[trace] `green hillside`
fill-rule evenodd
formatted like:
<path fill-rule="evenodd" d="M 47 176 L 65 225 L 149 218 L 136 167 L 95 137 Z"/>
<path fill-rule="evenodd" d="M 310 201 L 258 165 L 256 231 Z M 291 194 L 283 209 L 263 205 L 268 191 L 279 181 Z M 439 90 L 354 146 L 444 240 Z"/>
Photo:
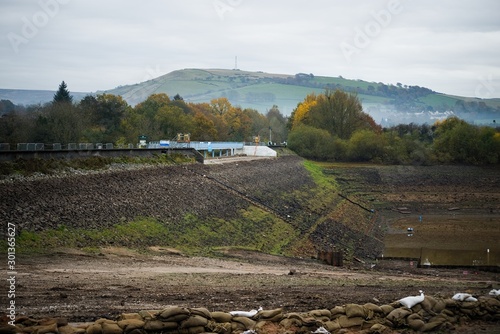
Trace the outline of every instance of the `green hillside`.
<path fill-rule="evenodd" d="M 212 98 L 227 97 L 232 104 L 239 105 L 244 108 L 252 108 L 264 112 L 274 105 L 278 106 L 283 113 L 290 114 L 297 105 L 309 93 L 322 93 L 328 85 L 337 85 L 353 89 L 369 87 L 370 83 L 364 81 L 330 77 L 318 77 L 301 74 L 295 75 L 273 74 L 261 72 L 252 72 L 236 70 L 212 69 L 208 70 L 198 69 L 185 69 L 172 72 L 157 78 L 139 84 L 122 86 L 105 92 L 120 95 L 130 104 L 134 105 L 140 102 L 152 93 L 165 93 L 171 96 L 179 94 L 188 102 L 209 102 Z M 389 100 L 383 97 L 361 94 L 360 97 L 364 103 L 371 104 L 385 103 Z M 376 86 L 379 84 L 371 83 Z"/>
<path fill-rule="evenodd" d="M 364 106 L 365 110 L 377 120 L 390 118 L 394 122 L 427 122 L 450 115 L 450 111 L 463 118 L 473 121 L 487 120 L 497 118 L 500 113 L 500 99 L 483 99 L 452 96 L 436 92 L 424 87 L 398 84 L 393 85 L 334 77 L 316 76 L 312 74 L 300 73 L 294 75 L 221 69 L 185 69 L 175 71 L 151 80 L 132 85 L 121 86 L 105 92 L 122 96 L 129 104 L 134 105 L 144 100 L 153 93 L 165 93 L 171 96 L 178 94 L 187 101 L 196 103 L 207 102 L 214 98 L 225 97 L 234 105 L 238 105 L 244 108 L 252 108 L 264 113 L 276 104 L 284 115 L 290 115 L 299 103 L 310 93 L 322 93 L 326 88 L 346 90 L 357 94 Z"/>

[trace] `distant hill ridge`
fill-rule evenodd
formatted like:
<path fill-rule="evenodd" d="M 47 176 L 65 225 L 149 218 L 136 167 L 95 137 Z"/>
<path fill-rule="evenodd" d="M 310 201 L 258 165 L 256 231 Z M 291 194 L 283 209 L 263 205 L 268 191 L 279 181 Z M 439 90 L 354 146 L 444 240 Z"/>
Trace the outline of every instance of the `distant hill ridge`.
<path fill-rule="evenodd" d="M 363 104 L 364 108 L 377 122 L 383 119 L 398 118 L 402 121 L 428 121 L 434 118 L 443 118 L 455 113 L 463 118 L 477 122 L 498 118 L 500 114 L 500 99 L 481 99 L 448 95 L 436 92 L 428 88 L 401 84 L 395 85 L 334 77 L 318 76 L 311 73 L 280 74 L 223 69 L 183 69 L 174 71 L 150 80 L 135 84 L 121 86 L 96 93 L 108 93 L 121 96 L 132 106 L 143 101 L 150 95 L 156 93 L 165 93 L 171 96 L 178 94 L 183 97 L 185 101 L 198 103 L 207 102 L 214 98 L 225 97 L 234 105 L 255 109 L 264 113 L 276 104 L 284 115 L 290 115 L 296 106 L 310 93 L 322 93 L 326 89 L 342 89 L 357 94 Z M 43 103 L 51 101 L 55 91 L 0 90 L 0 99 L 8 99 L 17 104 Z M 78 100 L 89 93 L 72 93 L 75 99 Z M 400 118 L 406 116 L 406 120 Z"/>

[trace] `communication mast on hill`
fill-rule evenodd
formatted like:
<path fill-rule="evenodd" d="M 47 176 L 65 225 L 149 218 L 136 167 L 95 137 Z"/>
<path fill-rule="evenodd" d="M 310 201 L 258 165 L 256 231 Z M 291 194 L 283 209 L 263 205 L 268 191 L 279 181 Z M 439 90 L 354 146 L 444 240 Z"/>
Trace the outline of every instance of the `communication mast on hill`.
<path fill-rule="evenodd" d="M 235 63 L 234 70 L 237 70 L 238 69 L 237 62 L 237 56 L 235 56 Z"/>

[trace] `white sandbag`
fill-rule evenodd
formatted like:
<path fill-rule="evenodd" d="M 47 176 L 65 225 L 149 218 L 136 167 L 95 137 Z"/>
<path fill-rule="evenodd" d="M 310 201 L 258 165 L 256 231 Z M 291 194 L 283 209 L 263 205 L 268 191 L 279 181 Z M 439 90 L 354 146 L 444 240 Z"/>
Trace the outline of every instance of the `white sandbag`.
<path fill-rule="evenodd" d="M 454 300 L 459 301 L 463 301 L 474 302 L 478 300 L 470 294 L 466 293 L 456 293 L 452 298 Z"/>
<path fill-rule="evenodd" d="M 229 312 L 232 316 L 245 317 L 251 318 L 252 317 L 258 313 L 258 312 L 263 310 L 262 307 L 258 307 L 260 308 L 257 310 L 254 309 L 250 311 L 233 311 Z"/>
<path fill-rule="evenodd" d="M 420 295 L 418 296 L 411 296 L 400 299 L 398 302 L 402 305 L 408 308 L 411 308 L 416 305 L 422 302 L 425 298 L 424 294 L 422 290 L 419 291 Z"/>

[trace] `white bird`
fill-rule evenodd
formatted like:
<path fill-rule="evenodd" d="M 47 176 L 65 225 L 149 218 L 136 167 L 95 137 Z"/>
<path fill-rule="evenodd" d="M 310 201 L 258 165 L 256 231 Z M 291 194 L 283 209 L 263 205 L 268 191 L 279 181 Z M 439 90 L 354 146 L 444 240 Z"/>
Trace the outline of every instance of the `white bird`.
<path fill-rule="evenodd" d="M 232 315 L 235 316 L 246 317 L 250 318 L 257 314 L 260 311 L 264 309 L 261 307 L 260 306 L 258 310 L 253 309 L 250 311 L 234 311 L 228 312 Z"/>
<path fill-rule="evenodd" d="M 419 290 L 420 295 L 418 296 L 411 296 L 400 299 L 398 302 L 402 305 L 408 308 L 411 308 L 417 304 L 422 302 L 425 298 L 424 294 L 422 290 Z"/>
<path fill-rule="evenodd" d="M 474 302 L 478 300 L 470 294 L 466 293 L 456 293 L 452 298 L 453 300 L 460 301 L 465 301 Z"/>
<path fill-rule="evenodd" d="M 489 295 L 494 296 L 500 296 L 500 289 L 494 290 L 496 289 L 492 289 L 489 293 Z"/>

